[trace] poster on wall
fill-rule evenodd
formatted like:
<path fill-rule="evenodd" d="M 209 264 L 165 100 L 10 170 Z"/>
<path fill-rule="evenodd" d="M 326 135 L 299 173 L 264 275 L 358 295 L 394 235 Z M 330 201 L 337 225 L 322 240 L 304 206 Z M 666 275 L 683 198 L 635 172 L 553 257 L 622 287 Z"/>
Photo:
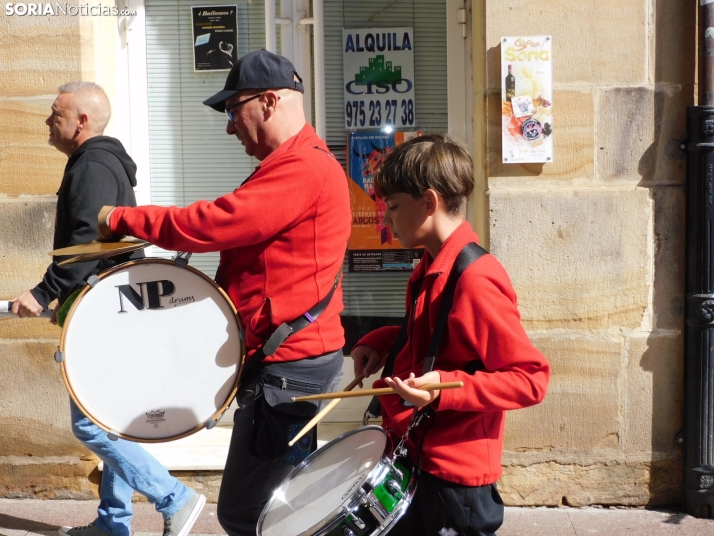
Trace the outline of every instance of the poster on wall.
<path fill-rule="evenodd" d="M 552 40 L 550 36 L 501 37 L 502 120 L 502 163 L 548 163 L 553 161 L 553 108 L 552 85 Z"/>
<path fill-rule="evenodd" d="M 404 249 L 382 222 L 386 209 L 386 204 L 376 196 L 374 189 L 374 172 L 388 151 L 396 145 L 419 134 L 418 132 L 398 132 L 369 131 L 348 133 L 348 180 L 353 221 L 351 235 L 348 242 L 348 256 L 349 272 L 379 272 L 412 270 L 422 257 L 423 249 Z"/>
<path fill-rule="evenodd" d="M 369 130 L 391 128 L 405 129 L 414 128 L 415 122 L 413 35 L 413 28 L 380 28 L 378 29 L 343 29 L 343 58 L 345 117 L 345 128 L 349 130 Z"/>
<path fill-rule="evenodd" d="M 194 65 L 194 71 L 218 71 L 231 69 L 237 60 L 237 6 L 225 5 L 211 6 L 192 7 L 192 18 Z"/>

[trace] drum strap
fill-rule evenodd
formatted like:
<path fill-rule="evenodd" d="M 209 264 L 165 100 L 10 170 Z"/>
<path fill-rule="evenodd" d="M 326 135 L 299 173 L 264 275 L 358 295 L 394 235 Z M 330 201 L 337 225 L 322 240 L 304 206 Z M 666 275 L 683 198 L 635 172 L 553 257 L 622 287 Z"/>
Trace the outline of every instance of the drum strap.
<path fill-rule="evenodd" d="M 489 252 L 475 243 L 468 243 L 460 252 L 455 261 L 443 292 L 443 296 L 428 351 L 422 367 L 422 375 L 433 370 L 440 343 L 447 323 L 448 316 L 452 306 L 457 282 L 461 275 L 470 265 Z M 382 373 L 382 378 L 390 376 L 393 372 L 394 364 L 397 355 L 402 349 L 406 343 L 407 337 L 407 329 L 410 311 L 407 311 L 395 343 L 390 351 Z M 374 396 L 365 413 L 363 421 L 366 425 L 367 419 L 381 416 L 381 408 L 378 397 Z"/>
<path fill-rule="evenodd" d="M 280 345 L 292 334 L 315 322 L 317 318 L 327 307 L 333 295 L 339 284 L 341 274 L 341 270 L 335 277 L 332 287 L 325 297 L 301 316 L 289 322 L 284 322 L 273 332 L 264 345 L 251 358 L 244 367 L 243 377 L 247 379 L 267 356 L 272 356 Z"/>
<path fill-rule="evenodd" d="M 273 332 L 264 345 L 262 349 L 265 356 L 272 356 L 280 345 L 291 335 L 296 332 L 315 322 L 317 318 L 327 307 L 340 282 L 341 271 L 335 276 L 333 284 L 330 290 L 326 296 L 314 306 L 297 318 L 288 323 L 284 322 Z"/>

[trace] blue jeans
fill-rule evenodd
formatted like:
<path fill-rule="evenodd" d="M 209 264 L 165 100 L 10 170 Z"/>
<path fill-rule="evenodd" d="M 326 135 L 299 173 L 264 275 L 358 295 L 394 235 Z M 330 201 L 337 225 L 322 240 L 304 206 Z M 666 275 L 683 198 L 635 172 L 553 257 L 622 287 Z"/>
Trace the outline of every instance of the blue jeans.
<path fill-rule="evenodd" d="M 114 441 L 109 439 L 107 433 L 91 422 L 70 398 L 72 431 L 77 439 L 104 462 L 103 473 L 100 488 L 100 504 L 98 508 L 98 517 L 95 522 L 98 527 L 113 536 L 131 536 L 132 498 L 134 489 L 145 496 L 165 518 L 171 517 L 185 505 L 193 494 L 192 490 L 170 475 L 166 468 L 162 465 L 139 444 L 121 439 Z"/>

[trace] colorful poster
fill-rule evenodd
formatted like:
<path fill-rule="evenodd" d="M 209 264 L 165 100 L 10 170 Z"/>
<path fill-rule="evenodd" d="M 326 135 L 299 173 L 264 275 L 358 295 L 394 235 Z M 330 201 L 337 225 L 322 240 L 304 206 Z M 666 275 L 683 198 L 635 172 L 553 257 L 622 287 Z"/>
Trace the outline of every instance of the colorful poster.
<path fill-rule="evenodd" d="M 553 161 L 553 113 L 552 80 L 552 40 L 550 36 L 527 36 L 523 37 L 502 37 L 501 43 L 502 109 L 502 163 L 547 163 Z"/>
<path fill-rule="evenodd" d="M 378 29 L 343 29 L 343 58 L 345 117 L 345 128 L 349 130 L 378 129 L 387 127 L 396 128 L 409 128 L 415 125 L 413 34 L 413 28 L 380 28 Z"/>
<path fill-rule="evenodd" d="M 210 6 L 192 7 L 192 17 L 194 64 L 194 71 L 214 71 L 231 69 L 237 60 L 237 6 L 223 5 L 219 6 Z"/>
<path fill-rule="evenodd" d="M 348 244 L 349 272 L 395 271 L 412 270 L 422 256 L 423 249 L 405 250 L 382 222 L 386 209 L 386 204 L 376 196 L 374 189 L 374 172 L 388 151 L 396 145 L 417 135 L 417 132 L 402 132 L 386 133 L 379 131 L 355 132 L 348 134 L 348 157 L 349 187 L 353 220 L 352 231 Z"/>

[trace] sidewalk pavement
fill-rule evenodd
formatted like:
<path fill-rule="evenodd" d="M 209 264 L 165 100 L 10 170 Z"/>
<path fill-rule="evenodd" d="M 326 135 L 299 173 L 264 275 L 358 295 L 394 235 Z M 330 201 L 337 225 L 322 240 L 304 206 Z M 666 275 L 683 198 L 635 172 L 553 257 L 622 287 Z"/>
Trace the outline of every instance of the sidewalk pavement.
<path fill-rule="evenodd" d="M 658 536 L 662 535 L 697 536 L 714 535 L 714 520 L 694 518 L 674 510 L 650 510 L 631 508 L 600 508 L 596 507 L 578 508 L 516 508 L 508 507 L 506 511 L 504 526 L 498 532 L 498 536 L 589 536 L 594 535 L 621 536 Z M 91 522 L 95 518 L 98 501 L 0 499 L 0 536 L 29 536 L 36 534 L 47 536 L 56 536 L 58 528 L 63 525 L 82 525 Z M 135 515 L 133 526 L 135 536 L 154 536 L 163 532 L 163 520 L 149 503 L 135 503 Z M 216 519 L 216 504 L 207 504 L 191 532 L 192 536 L 225 534 Z"/>

